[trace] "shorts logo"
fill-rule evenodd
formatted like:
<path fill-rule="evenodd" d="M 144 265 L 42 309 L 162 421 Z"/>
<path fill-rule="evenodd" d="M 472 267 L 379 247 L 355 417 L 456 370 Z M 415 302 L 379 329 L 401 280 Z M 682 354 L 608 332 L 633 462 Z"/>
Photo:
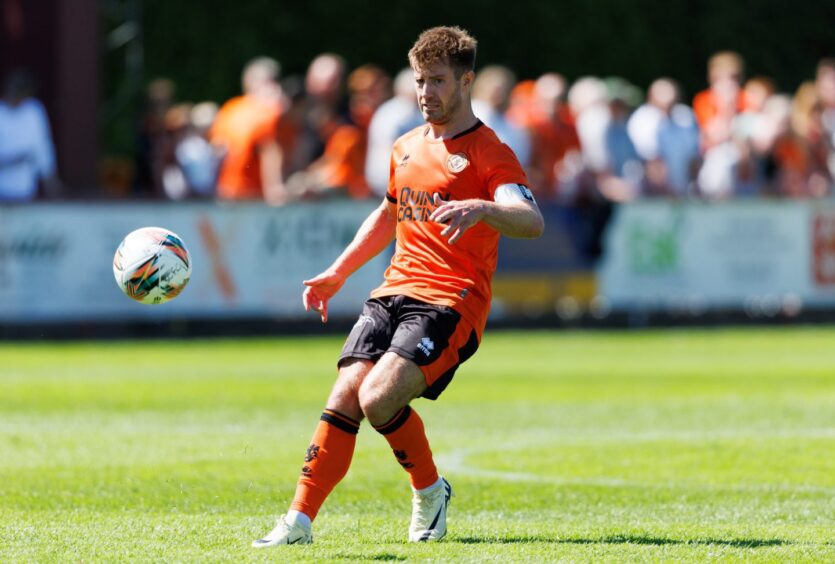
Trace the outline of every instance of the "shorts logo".
<path fill-rule="evenodd" d="M 447 167 L 449 171 L 456 174 L 462 172 L 470 163 L 468 157 L 463 153 L 457 153 L 449 156 L 447 160 Z"/>
<path fill-rule="evenodd" d="M 420 350 L 427 356 L 430 356 L 435 347 L 433 341 L 427 337 L 423 337 L 417 347 Z"/>
<path fill-rule="evenodd" d="M 363 314 L 358 317 L 358 319 L 354 326 L 355 327 L 359 327 L 363 325 L 369 325 L 373 328 L 375 325 L 374 319 L 370 316 Z"/>

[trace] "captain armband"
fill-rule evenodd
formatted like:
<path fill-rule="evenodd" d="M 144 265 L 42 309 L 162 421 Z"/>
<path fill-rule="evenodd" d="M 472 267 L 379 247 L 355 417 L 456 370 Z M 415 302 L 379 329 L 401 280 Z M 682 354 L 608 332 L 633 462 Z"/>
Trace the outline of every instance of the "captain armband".
<path fill-rule="evenodd" d="M 498 203 L 509 203 L 521 201 L 527 201 L 536 204 L 532 191 L 524 185 L 512 183 L 514 184 L 503 184 L 497 187 L 494 194 L 494 201 Z"/>

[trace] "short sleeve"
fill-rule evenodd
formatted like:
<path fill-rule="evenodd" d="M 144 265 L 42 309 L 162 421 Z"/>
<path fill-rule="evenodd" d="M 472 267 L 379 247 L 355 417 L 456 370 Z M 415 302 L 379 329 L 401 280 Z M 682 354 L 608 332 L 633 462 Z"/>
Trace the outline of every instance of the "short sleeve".
<path fill-rule="evenodd" d="M 272 141 L 277 141 L 278 135 L 278 126 L 281 113 L 273 109 L 266 110 L 258 121 L 253 133 L 253 141 L 258 145 Z"/>
<path fill-rule="evenodd" d="M 386 193 L 386 198 L 389 202 L 397 204 L 397 198 L 395 180 L 395 170 L 396 166 L 395 161 L 394 151 L 392 151 L 390 159 L 389 172 L 389 176 L 388 187 Z"/>
<path fill-rule="evenodd" d="M 498 143 L 485 150 L 483 160 L 485 167 L 482 172 L 482 177 L 490 198 L 492 199 L 498 186 L 513 183 L 528 186 L 529 182 L 527 176 L 513 151 L 505 143 Z"/>

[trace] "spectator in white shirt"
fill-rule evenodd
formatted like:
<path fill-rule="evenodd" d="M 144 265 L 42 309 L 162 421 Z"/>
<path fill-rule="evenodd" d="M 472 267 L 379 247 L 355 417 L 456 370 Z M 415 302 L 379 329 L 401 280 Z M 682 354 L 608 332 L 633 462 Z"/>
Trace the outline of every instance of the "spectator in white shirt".
<path fill-rule="evenodd" d="M 679 86 L 670 78 L 659 78 L 650 85 L 647 102 L 639 107 L 630 117 L 627 128 L 636 150 L 646 165 L 645 195 L 681 197 L 692 195 L 694 191 L 691 185 L 694 181 L 699 159 L 699 130 L 692 110 L 680 102 Z"/>
<path fill-rule="evenodd" d="M 516 76 L 504 66 L 492 65 L 484 68 L 479 71 L 473 86 L 473 98 L 472 103 L 474 114 L 496 133 L 500 140 L 511 148 L 522 166 L 526 167 L 530 164 L 531 148 L 531 142 L 529 134 L 525 129 L 518 127 L 506 119 L 505 114 L 509 105 L 510 94 L 516 83 Z"/>
<path fill-rule="evenodd" d="M 368 143 L 365 172 L 366 179 L 373 193 L 382 198 L 388 189 L 391 153 L 394 142 L 402 135 L 425 122 L 419 110 L 416 95 L 414 73 L 411 68 L 405 68 L 398 73 L 394 83 L 394 96 L 377 108 L 370 122 L 368 133 Z"/>
<path fill-rule="evenodd" d="M 37 197 L 39 186 L 43 185 L 45 191 L 52 193 L 59 187 L 56 179 L 55 152 L 46 111 L 40 101 L 34 98 L 35 82 L 31 74 L 24 70 L 11 71 L 4 81 L 0 103 L 0 201 L 30 201 Z"/>

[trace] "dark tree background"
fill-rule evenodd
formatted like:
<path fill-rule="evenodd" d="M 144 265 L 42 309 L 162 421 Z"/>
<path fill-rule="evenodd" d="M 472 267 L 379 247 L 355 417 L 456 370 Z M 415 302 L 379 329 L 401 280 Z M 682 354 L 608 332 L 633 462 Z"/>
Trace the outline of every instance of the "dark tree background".
<path fill-rule="evenodd" d="M 477 64 L 502 63 L 514 69 L 520 78 L 532 78 L 546 71 L 559 71 L 572 80 L 584 75 L 621 76 L 644 89 L 654 78 L 665 75 L 678 79 L 688 97 L 705 86 L 705 64 L 710 54 L 723 49 L 738 50 L 746 60 L 748 76 L 764 74 L 775 79 L 780 89 L 791 93 L 801 81 L 812 78 L 817 61 L 824 56 L 835 56 L 835 0 L 553 0 L 423 0 L 419 2 L 397 2 L 393 0 L 271 0 L 139 1 L 122 0 L 122 4 L 133 5 L 139 26 L 144 60 L 131 81 L 142 84 L 159 75 L 175 80 L 180 100 L 225 100 L 238 92 L 240 71 L 246 60 L 265 53 L 281 61 L 285 75 L 303 73 L 308 62 L 317 54 L 328 50 L 343 55 L 352 67 L 373 61 L 393 73 L 406 65 L 406 53 L 420 31 L 434 25 L 458 25 L 471 31 L 481 43 Z M 125 54 L 121 49 L 108 50 L 104 64 L 104 97 L 113 96 L 124 84 Z M 120 23 L 104 13 L 104 32 Z"/>

